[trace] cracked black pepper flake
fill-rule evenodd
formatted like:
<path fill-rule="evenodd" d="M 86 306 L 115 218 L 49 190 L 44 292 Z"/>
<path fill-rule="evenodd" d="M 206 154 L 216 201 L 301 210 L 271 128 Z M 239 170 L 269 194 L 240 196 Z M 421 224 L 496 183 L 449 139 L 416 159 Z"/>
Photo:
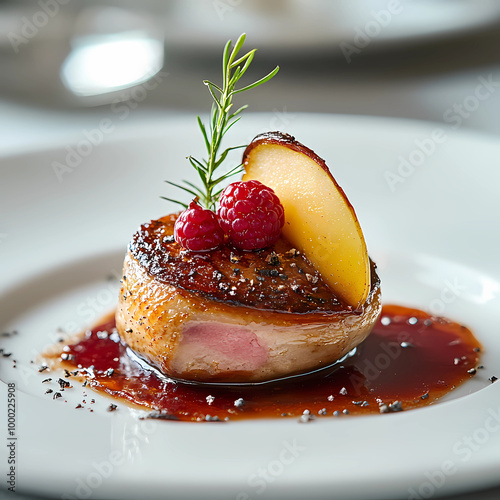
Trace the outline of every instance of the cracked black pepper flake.
<path fill-rule="evenodd" d="M 114 369 L 110 368 L 106 370 L 105 375 L 110 377 L 111 376 L 114 374 Z"/>
<path fill-rule="evenodd" d="M 273 251 L 266 257 L 265 262 L 273 266 L 278 266 L 282 263 L 281 262 L 278 255 Z"/>
<path fill-rule="evenodd" d="M 496 382 L 498 379 L 499 378 L 495 376 L 491 376 L 488 380 L 492 383 Z"/>
<path fill-rule="evenodd" d="M 117 405 L 113 404 L 110 404 L 107 409 L 108 412 L 111 412 L 116 410 L 117 409 Z"/>
<path fill-rule="evenodd" d="M 238 398 L 238 399 L 234 401 L 234 406 L 238 408 L 240 408 L 244 406 L 245 404 L 245 402 L 243 398 Z"/>
<path fill-rule="evenodd" d="M 467 373 L 473 375 L 475 375 L 477 372 L 476 368 L 472 368 L 468 370 L 467 369 Z"/>
<path fill-rule="evenodd" d="M 49 388 L 49 390 L 48 388 L 45 392 L 45 394 L 49 394 L 53 392 L 53 390 Z"/>
<path fill-rule="evenodd" d="M 426 393 L 420 397 L 422 398 L 420 399 L 424 400 L 428 398 L 429 397 L 429 393 L 428 392 Z"/>
<path fill-rule="evenodd" d="M 53 396 L 53 400 L 54 399 L 62 398 L 62 394 L 61 396 L 60 392 L 55 392 Z"/>
<path fill-rule="evenodd" d="M 9 353 L 3 352 L 1 353 L 4 358 L 7 358 L 11 356 L 12 354 L 12 352 Z"/>
<path fill-rule="evenodd" d="M 69 382 L 61 378 L 60 377 L 57 381 L 60 387 L 60 388 L 62 392 L 65 388 L 69 388 L 71 387 Z"/>
<path fill-rule="evenodd" d="M 82 408 L 84 407 L 80 404 L 79 404 L 74 408 L 77 409 Z"/>
<path fill-rule="evenodd" d="M 43 380 L 42 379 L 42 383 L 47 383 L 53 380 L 51 379 L 53 378 L 47 378 Z"/>
<path fill-rule="evenodd" d="M 40 367 L 38 371 L 41 373 L 42 372 L 48 369 L 48 366 L 46 365 L 44 365 Z"/>
<path fill-rule="evenodd" d="M 472 350 L 474 350 L 474 352 L 479 352 L 482 350 L 478 347 L 476 347 Z"/>
<path fill-rule="evenodd" d="M 154 411 L 150 412 L 146 418 L 151 419 L 166 420 L 170 420 L 177 421 L 180 419 L 176 416 L 168 413 L 164 410 L 160 410 L 162 411 Z"/>
<path fill-rule="evenodd" d="M 403 411 L 402 403 L 399 401 L 394 401 L 393 403 L 389 404 L 389 410 L 392 412 L 396 412 Z"/>
<path fill-rule="evenodd" d="M 288 276 L 286 274 L 280 273 L 279 276 L 281 279 L 285 281 L 288 280 Z"/>

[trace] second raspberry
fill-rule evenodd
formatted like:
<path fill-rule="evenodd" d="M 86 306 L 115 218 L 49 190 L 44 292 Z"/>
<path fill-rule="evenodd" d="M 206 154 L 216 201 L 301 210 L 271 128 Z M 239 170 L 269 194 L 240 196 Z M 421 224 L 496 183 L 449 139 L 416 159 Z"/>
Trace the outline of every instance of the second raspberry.
<path fill-rule="evenodd" d="M 218 214 L 220 225 L 235 247 L 244 250 L 258 250 L 274 244 L 279 237 L 284 223 L 284 209 L 274 191 L 257 180 L 233 182 L 223 190 L 220 196 Z"/>

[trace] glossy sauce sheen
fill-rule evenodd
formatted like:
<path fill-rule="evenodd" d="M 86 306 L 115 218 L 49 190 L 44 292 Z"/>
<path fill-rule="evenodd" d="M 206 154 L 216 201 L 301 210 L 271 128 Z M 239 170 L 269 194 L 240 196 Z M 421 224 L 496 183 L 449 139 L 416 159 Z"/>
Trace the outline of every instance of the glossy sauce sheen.
<path fill-rule="evenodd" d="M 149 416 L 156 418 L 191 421 L 235 420 L 254 418 L 268 418 L 303 417 L 304 411 L 319 418 L 336 415 L 377 413 L 412 409 L 430 404 L 473 376 L 468 370 L 475 368 L 478 362 L 480 345 L 468 328 L 442 318 L 435 318 L 422 311 L 393 305 L 386 305 L 378 322 L 370 336 L 358 347 L 356 353 L 339 365 L 315 373 L 254 386 L 222 386 L 199 384 L 189 384 L 163 379 L 128 355 L 127 347 L 121 343 L 112 320 L 89 331 L 79 343 L 64 347 L 63 366 L 87 374 L 90 386 L 94 389 L 154 411 Z"/>

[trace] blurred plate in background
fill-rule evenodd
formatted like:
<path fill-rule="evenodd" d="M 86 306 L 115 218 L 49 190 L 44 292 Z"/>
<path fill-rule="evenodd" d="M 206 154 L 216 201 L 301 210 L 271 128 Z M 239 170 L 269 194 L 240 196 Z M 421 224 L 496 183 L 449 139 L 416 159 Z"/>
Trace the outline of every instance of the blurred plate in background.
<path fill-rule="evenodd" d="M 341 0 L 333 2 L 322 0 L 284 0 L 244 2 L 240 0 L 223 0 L 211 2 L 200 2 L 196 0 L 185 0 L 181 2 L 172 2 L 167 5 L 165 32 L 167 45 L 193 49 L 204 52 L 218 49 L 230 37 L 245 31 L 251 37 L 255 46 L 268 49 L 302 51 L 324 48 L 338 48 L 342 42 L 363 45 L 363 39 L 379 44 L 421 41 L 443 36 L 458 35 L 473 30 L 477 30 L 497 22 L 500 18 L 500 2 L 493 0 L 459 0 L 438 2 L 431 0 L 408 1 L 404 0 L 377 0 L 363 1 Z"/>

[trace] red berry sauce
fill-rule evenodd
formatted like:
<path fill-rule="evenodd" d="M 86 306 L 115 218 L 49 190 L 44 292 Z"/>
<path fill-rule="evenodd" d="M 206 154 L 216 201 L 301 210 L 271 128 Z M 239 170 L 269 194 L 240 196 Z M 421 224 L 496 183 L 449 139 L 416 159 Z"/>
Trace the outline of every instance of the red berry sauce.
<path fill-rule="evenodd" d="M 201 421 L 237 420 L 255 418 L 299 418 L 303 421 L 336 416 L 385 413 L 422 407 L 431 404 L 473 376 L 479 360 L 480 345 L 470 330 L 464 326 L 446 319 L 433 317 L 422 311 L 393 305 L 386 305 L 372 333 L 357 349 L 356 353 L 337 365 L 314 373 L 254 386 L 242 386 L 191 384 L 169 380 L 158 375 L 144 363 L 139 363 L 136 358 L 120 340 L 112 319 L 88 331 L 80 342 L 65 347 L 60 365 L 65 368 L 91 373 L 87 383 L 94 389 L 151 411 L 150 417 L 170 420 Z"/>

